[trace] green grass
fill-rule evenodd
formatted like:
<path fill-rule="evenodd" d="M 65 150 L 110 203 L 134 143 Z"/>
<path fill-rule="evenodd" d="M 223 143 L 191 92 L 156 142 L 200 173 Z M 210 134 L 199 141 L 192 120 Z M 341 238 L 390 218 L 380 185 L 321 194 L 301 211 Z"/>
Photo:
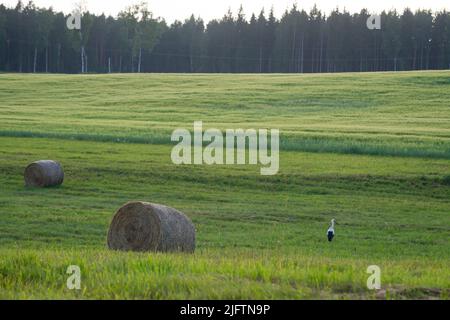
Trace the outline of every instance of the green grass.
<path fill-rule="evenodd" d="M 449 72 L 314 75 L 120 75 L 85 76 L 43 75 L 0 75 L 0 298 L 51 298 L 155 299 L 228 298 L 235 299 L 434 298 L 449 299 L 450 285 L 450 93 Z M 280 128 L 282 136 L 279 175 L 261 177 L 258 166 L 175 166 L 170 161 L 170 132 L 178 126 L 192 130 L 193 120 L 202 120 L 205 128 Z M 197 250 L 195 255 L 118 253 L 106 250 L 106 233 L 113 214 L 118 207 L 130 200 L 143 200 L 161 203 L 180 209 L 191 217 L 197 227 Z M 65 168 L 66 178 L 61 188 L 29 189 L 23 186 L 23 169 L 30 161 L 46 158 L 60 160 Z M 366 289 L 367 267 L 374 264 L 381 267 L 383 291 L 375 292 Z M 82 273 L 82 291 L 72 291 L 66 288 L 68 265 L 80 265 Z M 326 242 L 325 232 L 332 217 L 338 220 L 336 240 L 331 243 Z"/>

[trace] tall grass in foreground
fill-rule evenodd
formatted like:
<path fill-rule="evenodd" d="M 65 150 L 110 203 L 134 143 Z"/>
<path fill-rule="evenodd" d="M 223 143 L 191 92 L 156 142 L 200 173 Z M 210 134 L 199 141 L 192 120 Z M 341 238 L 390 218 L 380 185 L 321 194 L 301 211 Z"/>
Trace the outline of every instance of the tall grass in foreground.
<path fill-rule="evenodd" d="M 21 251 L 0 249 L 2 257 L 0 264 L 0 298 L 93 299 L 278 299 L 349 298 L 387 299 L 392 298 L 435 298 L 448 299 L 450 291 L 450 274 L 446 264 L 438 261 L 421 262 L 417 261 L 379 261 L 383 271 L 383 290 L 377 292 L 368 290 L 366 284 L 368 275 L 366 270 L 371 261 L 360 259 L 339 259 L 295 252 L 282 252 L 243 250 L 203 250 L 193 255 L 179 254 L 126 253 L 101 250 L 46 250 L 42 251 L 26 250 Z M 81 290 L 68 290 L 65 282 L 69 276 L 66 272 L 69 265 L 78 265 L 81 270 Z"/>

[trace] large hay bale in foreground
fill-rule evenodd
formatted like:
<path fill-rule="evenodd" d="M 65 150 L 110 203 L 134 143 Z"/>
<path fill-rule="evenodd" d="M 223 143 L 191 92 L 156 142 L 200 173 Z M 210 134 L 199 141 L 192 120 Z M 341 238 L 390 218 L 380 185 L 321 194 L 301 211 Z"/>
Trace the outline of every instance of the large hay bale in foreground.
<path fill-rule="evenodd" d="M 58 162 L 51 160 L 41 160 L 32 163 L 26 167 L 24 174 L 25 184 L 26 186 L 35 187 L 47 187 L 61 185 L 64 179 L 64 173 L 62 167 Z"/>
<path fill-rule="evenodd" d="M 195 248 L 195 229 L 190 219 L 185 215 L 175 209 L 162 205 L 144 202 L 130 202 L 121 207 L 116 213 L 112 221 L 108 232 L 107 243 L 109 248 L 114 250 L 137 251 L 148 251 L 171 252 L 175 251 L 194 252 Z"/>

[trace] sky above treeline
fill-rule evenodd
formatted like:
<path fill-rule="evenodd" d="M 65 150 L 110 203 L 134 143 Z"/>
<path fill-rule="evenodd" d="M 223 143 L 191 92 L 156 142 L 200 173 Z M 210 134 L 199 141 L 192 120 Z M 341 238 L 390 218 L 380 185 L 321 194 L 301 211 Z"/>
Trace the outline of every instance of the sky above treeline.
<path fill-rule="evenodd" d="M 363 8 L 367 8 L 370 12 L 377 13 L 385 10 L 396 9 L 401 12 L 406 6 L 413 10 L 422 9 L 430 9 L 433 11 L 439 11 L 444 9 L 450 12 L 450 0 L 360 0 L 152 0 L 148 0 L 149 7 L 156 17 L 161 17 L 170 23 L 176 20 L 183 20 L 187 18 L 192 14 L 199 16 L 207 21 L 217 18 L 221 18 L 230 8 L 235 14 L 242 4 L 244 11 L 249 19 L 252 12 L 257 13 L 264 7 L 267 13 L 272 6 L 278 19 L 287 8 L 291 8 L 294 3 L 297 3 L 298 7 L 309 11 L 316 4 L 323 12 L 328 13 L 332 10 L 337 7 L 341 10 L 345 9 L 351 12 L 358 12 Z M 116 16 L 118 12 L 132 4 L 142 2 L 142 0 L 84 0 L 85 5 L 90 12 L 98 14 L 104 13 L 108 15 Z M 79 0 L 34 0 L 33 2 L 40 7 L 48 7 L 52 6 L 56 11 L 61 11 L 68 13 L 72 11 Z M 10 7 L 16 5 L 17 0 L 0 0 L 0 3 Z M 29 0 L 22 0 L 25 4 Z"/>

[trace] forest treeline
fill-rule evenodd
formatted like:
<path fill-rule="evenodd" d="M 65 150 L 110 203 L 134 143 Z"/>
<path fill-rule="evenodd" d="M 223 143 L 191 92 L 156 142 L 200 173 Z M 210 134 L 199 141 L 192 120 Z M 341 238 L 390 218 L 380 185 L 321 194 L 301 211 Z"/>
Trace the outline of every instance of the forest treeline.
<path fill-rule="evenodd" d="M 407 9 L 400 13 L 393 10 L 381 13 L 381 30 L 369 30 L 365 24 L 370 15 L 366 9 L 354 14 L 336 9 L 326 15 L 315 7 L 308 12 L 294 6 L 277 19 L 272 10 L 245 17 L 242 8 L 235 14 L 230 11 L 221 18 L 205 23 L 201 18 L 193 16 L 183 22 L 177 21 L 169 25 L 163 19 L 154 17 L 145 3 L 130 6 L 114 17 L 83 12 L 81 31 L 68 29 L 66 25 L 67 16 L 50 8 L 38 8 L 31 2 L 25 4 L 20 1 L 12 9 L 0 4 L 0 71 L 11 72 L 93 73 L 122 72 L 227 72 L 255 73 L 288 72 L 294 73 L 328 72 L 442 69 L 450 69 L 450 13 L 445 11 L 420 10 L 415 12 Z"/>

